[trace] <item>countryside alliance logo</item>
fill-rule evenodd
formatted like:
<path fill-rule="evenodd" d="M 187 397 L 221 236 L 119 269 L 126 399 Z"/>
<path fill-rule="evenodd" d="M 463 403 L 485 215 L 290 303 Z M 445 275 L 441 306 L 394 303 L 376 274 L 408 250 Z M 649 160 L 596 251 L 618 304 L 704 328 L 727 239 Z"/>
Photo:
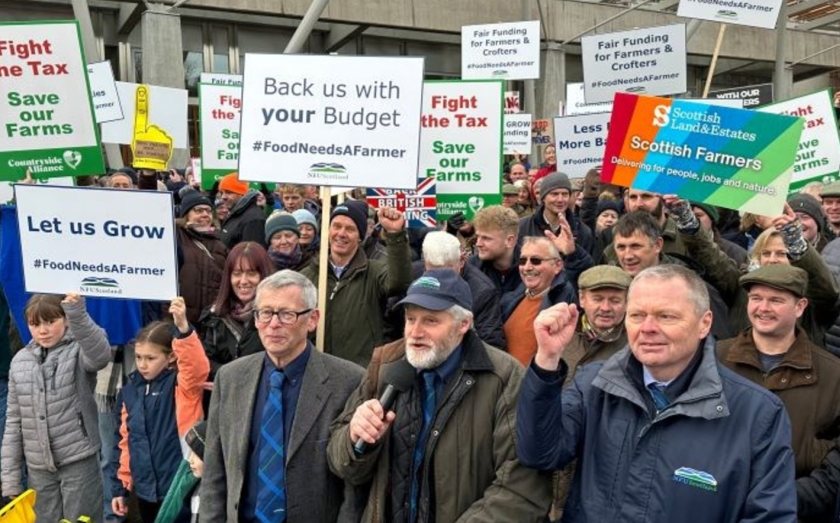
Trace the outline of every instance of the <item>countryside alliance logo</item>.
<path fill-rule="evenodd" d="M 80 291 L 91 294 L 110 295 L 119 295 L 123 293 L 117 280 L 113 279 L 114 278 L 89 276 L 83 279 L 80 284 Z"/>
<path fill-rule="evenodd" d="M 690 486 L 713 492 L 717 492 L 718 482 L 712 475 L 706 472 L 700 471 L 687 467 L 681 467 L 674 471 L 673 480 Z"/>
<path fill-rule="evenodd" d="M 346 168 L 342 165 L 337 163 L 320 162 L 311 165 L 308 172 L 308 177 L 325 180 L 347 180 L 349 176 L 346 172 Z"/>
<path fill-rule="evenodd" d="M 67 150 L 63 152 L 62 158 L 67 166 L 74 170 L 79 166 L 82 160 L 82 155 L 80 152 L 72 150 Z"/>

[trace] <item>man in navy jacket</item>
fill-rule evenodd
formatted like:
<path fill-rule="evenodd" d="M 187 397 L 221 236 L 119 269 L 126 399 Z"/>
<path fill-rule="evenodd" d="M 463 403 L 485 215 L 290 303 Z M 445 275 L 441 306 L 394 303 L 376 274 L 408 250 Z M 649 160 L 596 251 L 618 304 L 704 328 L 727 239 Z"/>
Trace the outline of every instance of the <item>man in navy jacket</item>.
<path fill-rule="evenodd" d="M 713 339 L 708 337 L 712 321 L 706 285 L 691 271 L 678 265 L 658 265 L 638 273 L 629 289 L 626 319 L 628 346 L 605 362 L 582 367 L 569 387 L 561 389 L 568 369 L 561 357 L 573 334 L 579 316 L 575 305 L 559 304 L 540 313 L 534 324 L 539 349 L 522 384 L 517 414 L 517 455 L 524 465 L 543 470 L 559 469 L 577 457 L 577 470 L 563 516 L 563 522 L 595 521 L 628 522 L 796 522 L 796 498 L 790 424 L 782 404 L 773 394 L 716 364 Z"/>

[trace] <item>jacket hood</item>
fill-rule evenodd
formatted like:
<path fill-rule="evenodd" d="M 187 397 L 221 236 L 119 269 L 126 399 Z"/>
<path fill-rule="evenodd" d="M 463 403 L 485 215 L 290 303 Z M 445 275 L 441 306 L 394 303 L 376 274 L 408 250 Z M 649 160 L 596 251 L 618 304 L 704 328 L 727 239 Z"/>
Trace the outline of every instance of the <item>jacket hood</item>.
<path fill-rule="evenodd" d="M 228 218 L 244 213 L 245 210 L 253 204 L 253 206 L 256 206 L 256 199 L 259 193 L 254 190 L 249 190 L 245 195 L 236 202 L 230 212 L 230 216 Z"/>

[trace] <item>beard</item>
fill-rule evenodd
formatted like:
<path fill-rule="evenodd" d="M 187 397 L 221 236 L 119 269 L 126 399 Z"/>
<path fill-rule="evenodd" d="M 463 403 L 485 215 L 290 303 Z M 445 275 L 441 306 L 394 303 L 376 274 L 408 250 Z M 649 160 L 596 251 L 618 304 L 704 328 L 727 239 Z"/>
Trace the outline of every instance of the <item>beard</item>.
<path fill-rule="evenodd" d="M 416 369 L 421 370 L 427 370 L 436 368 L 444 362 L 453 352 L 460 342 L 453 334 L 445 340 L 439 343 L 428 340 L 420 340 L 416 343 L 406 338 L 406 358 L 410 365 Z"/>

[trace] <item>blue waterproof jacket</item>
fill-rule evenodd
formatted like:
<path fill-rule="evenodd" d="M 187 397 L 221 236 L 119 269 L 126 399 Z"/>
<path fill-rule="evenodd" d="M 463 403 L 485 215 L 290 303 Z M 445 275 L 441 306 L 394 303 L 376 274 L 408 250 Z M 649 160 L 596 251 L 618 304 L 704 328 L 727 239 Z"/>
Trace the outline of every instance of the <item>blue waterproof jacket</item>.
<path fill-rule="evenodd" d="M 790 424 L 782 403 L 774 394 L 717 365 L 712 337 L 703 342 L 701 358 L 686 390 L 663 410 L 656 414 L 639 379 L 631 379 L 630 370 L 640 374 L 640 365 L 629 365 L 632 355 L 627 347 L 606 361 L 584 366 L 565 390 L 561 388 L 568 369 L 564 363 L 550 381 L 546 372 L 530 367 L 522 384 L 517 413 L 517 455 L 524 465 L 543 470 L 559 469 L 578 457 L 576 474 L 564 511 L 563 522 L 634 522 L 728 523 L 733 522 L 796 523 L 796 497 Z"/>

